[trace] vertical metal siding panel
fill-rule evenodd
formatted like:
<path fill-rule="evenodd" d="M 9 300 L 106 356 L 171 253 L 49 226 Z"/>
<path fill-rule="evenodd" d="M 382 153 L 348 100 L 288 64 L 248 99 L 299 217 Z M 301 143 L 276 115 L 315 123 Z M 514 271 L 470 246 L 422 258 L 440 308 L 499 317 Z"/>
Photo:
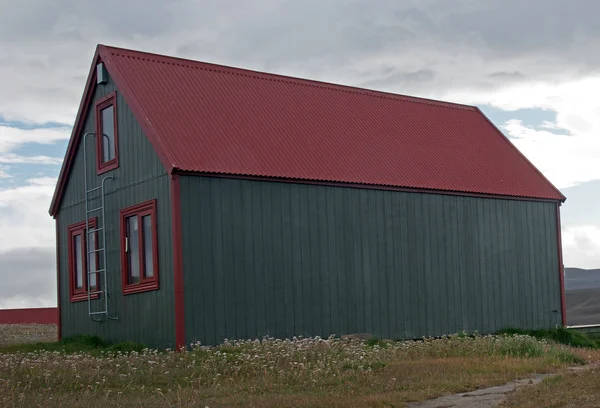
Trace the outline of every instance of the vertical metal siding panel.
<path fill-rule="evenodd" d="M 371 239 L 370 234 L 370 227 L 368 193 L 363 189 L 357 190 L 359 197 L 360 205 L 361 235 L 361 241 L 359 244 L 362 255 L 360 268 L 363 281 L 364 293 L 364 323 L 365 331 L 369 333 L 374 333 L 373 313 L 372 290 L 371 282 L 372 274 L 370 246 Z"/>
<path fill-rule="evenodd" d="M 254 237 L 255 279 L 256 311 L 257 337 L 261 338 L 267 335 L 267 318 L 265 286 L 266 281 L 265 270 L 265 256 L 269 256 L 265 252 L 265 247 L 263 237 L 263 205 L 261 183 L 252 183 L 252 207 L 254 226 Z"/>
<path fill-rule="evenodd" d="M 319 240 L 318 215 L 319 210 L 318 205 L 318 191 L 314 189 L 308 189 L 308 217 L 307 221 L 309 228 L 309 234 L 310 240 L 308 253 L 310 261 L 310 269 L 312 270 L 310 283 L 312 295 L 312 302 L 310 306 L 312 309 L 313 333 L 321 335 L 323 328 L 321 310 L 322 306 L 321 291 L 321 286 L 320 255 L 321 244 Z"/>
<path fill-rule="evenodd" d="M 481 293 L 485 295 L 481 301 L 483 314 L 482 330 L 487 334 L 490 330 L 490 319 L 491 305 L 493 302 L 492 294 L 488 292 L 489 271 L 486 259 L 487 255 L 486 246 L 486 238 L 485 211 L 485 201 L 479 201 L 477 217 L 478 243 L 479 272 L 481 277 Z"/>
<path fill-rule="evenodd" d="M 510 201 L 508 201 L 504 203 L 505 213 L 505 226 L 503 240 L 504 238 L 505 255 L 504 260 L 506 269 L 505 270 L 505 279 L 507 287 L 507 294 L 508 298 L 505 307 L 507 310 L 507 320 L 504 324 L 505 326 L 516 327 L 517 317 L 516 306 L 517 298 L 515 295 L 517 289 L 514 285 L 515 269 L 515 264 L 513 257 L 514 239 L 512 231 L 514 220 L 513 208 Z"/>
<path fill-rule="evenodd" d="M 313 276 L 315 272 L 314 266 L 311 261 L 311 242 L 313 238 L 311 234 L 311 228 L 309 215 L 310 211 L 309 206 L 312 201 L 309 196 L 309 188 L 306 186 L 299 186 L 298 191 L 300 202 L 300 221 L 301 225 L 300 230 L 301 246 L 302 264 L 302 283 L 303 301 L 304 305 L 303 310 L 304 332 L 302 333 L 305 337 L 317 332 L 313 315 L 313 309 L 316 302 L 314 289 L 312 284 Z"/>
<path fill-rule="evenodd" d="M 494 251 L 493 264 L 495 269 L 494 274 L 494 286 L 496 293 L 495 316 L 497 320 L 493 330 L 496 330 L 502 327 L 503 318 L 504 292 L 504 281 L 501 276 L 503 272 L 501 265 L 502 254 L 501 241 L 501 214 L 498 213 L 498 204 L 497 200 L 490 200 L 490 211 L 491 216 L 490 220 L 491 244 Z"/>
<path fill-rule="evenodd" d="M 214 289 L 215 293 L 215 310 L 216 338 L 217 342 L 222 342 L 227 336 L 227 317 L 225 307 L 225 276 L 223 259 L 224 257 L 224 236 L 222 216 L 223 212 L 221 198 L 221 191 L 218 182 L 214 182 L 212 188 L 211 200 L 212 228 L 214 235 L 214 243 L 213 247 L 214 265 L 215 285 Z M 184 226 L 186 222 L 182 220 Z"/>
<path fill-rule="evenodd" d="M 387 338 L 398 338 L 398 330 L 397 326 L 398 320 L 396 312 L 397 308 L 396 295 L 398 288 L 396 279 L 398 272 L 396 268 L 394 256 L 394 226 L 392 204 L 393 193 L 389 192 L 383 192 L 384 207 L 382 216 L 385 221 L 384 227 L 385 247 L 385 257 L 387 265 L 386 282 L 387 297 L 388 301 L 386 307 L 388 311 L 388 325 L 389 329 Z"/>
<path fill-rule="evenodd" d="M 303 283 L 304 275 L 302 265 L 302 238 L 301 233 L 302 225 L 300 214 L 300 200 L 297 185 L 290 185 L 290 214 L 291 224 L 290 223 L 291 234 L 292 265 L 291 266 L 293 278 L 294 292 L 294 335 L 298 336 L 304 334 L 305 328 L 303 316 L 305 307 L 305 296 L 303 296 Z"/>
<path fill-rule="evenodd" d="M 408 195 L 404 194 L 399 197 L 400 212 L 399 213 L 400 218 L 399 222 L 401 230 L 400 241 L 403 284 L 403 313 L 406 338 L 414 338 L 419 337 L 416 328 L 415 321 L 417 317 L 413 315 L 413 309 L 417 301 L 415 297 L 414 284 L 415 274 L 411 267 L 411 257 L 414 252 L 411 249 L 411 241 L 413 237 L 410 230 L 409 205 Z"/>
<path fill-rule="evenodd" d="M 454 282 L 455 276 L 453 267 L 452 226 L 453 220 L 452 216 L 449 197 L 448 196 L 444 196 L 440 197 L 443 222 L 442 229 L 444 232 L 444 241 L 443 245 L 444 263 L 443 275 L 446 279 L 446 298 L 447 320 L 447 326 L 446 330 L 449 332 L 456 332 L 455 315 L 457 311 L 455 305 L 455 286 Z"/>
<path fill-rule="evenodd" d="M 327 197 L 326 195 L 327 189 L 318 189 L 316 202 L 317 210 L 315 222 L 317 229 L 319 248 L 318 252 L 319 288 L 321 310 L 321 319 L 322 325 L 320 335 L 325 336 L 330 335 L 331 325 L 331 295 L 329 275 L 331 274 L 328 263 L 328 251 L 327 208 Z"/>
<path fill-rule="evenodd" d="M 526 283 L 525 290 L 526 294 L 524 299 L 526 300 L 526 308 L 528 320 L 528 327 L 532 328 L 535 327 L 534 293 L 535 287 L 535 283 L 532 279 L 532 271 L 535 265 L 533 256 L 523 256 L 527 253 L 531 253 L 531 241 L 533 238 L 529 232 L 531 229 L 529 225 L 530 221 L 529 211 L 527 206 L 523 205 L 521 214 L 522 216 L 521 232 L 523 237 L 523 245 L 521 251 L 521 255 L 526 261 L 524 265 L 523 275 L 525 278 Z"/>
<path fill-rule="evenodd" d="M 400 220 L 401 205 L 400 200 L 401 196 L 394 194 L 390 194 L 391 210 L 390 216 L 391 218 L 392 250 L 392 254 L 394 265 L 394 289 L 395 309 L 394 313 L 395 323 L 395 327 L 394 338 L 404 338 L 406 335 L 406 325 L 405 323 L 406 317 L 404 308 L 406 283 L 404 277 L 404 268 L 402 262 L 401 246 L 403 233 Z"/>
<path fill-rule="evenodd" d="M 366 193 L 367 208 L 368 232 L 368 239 L 369 259 L 370 263 L 369 267 L 370 271 L 370 289 L 371 305 L 370 310 L 373 332 L 377 337 L 382 337 L 381 318 L 381 298 L 379 282 L 380 280 L 380 273 L 378 260 L 379 256 L 378 252 L 377 221 L 377 208 L 376 195 Z"/>
<path fill-rule="evenodd" d="M 423 318 L 421 312 L 422 308 L 419 281 L 419 270 L 417 260 L 417 245 L 419 238 L 417 234 L 415 210 L 414 196 L 406 195 L 406 235 L 403 237 L 406 242 L 406 252 L 402 251 L 406 256 L 405 264 L 408 271 L 408 282 L 410 297 L 410 304 L 407 309 L 408 314 L 410 321 L 410 326 L 412 334 L 417 337 L 422 333 L 420 324 Z"/>
<path fill-rule="evenodd" d="M 471 312 L 472 318 L 470 322 L 470 326 L 467 330 L 471 332 L 476 330 L 480 330 L 482 317 L 481 316 L 481 308 L 479 302 L 480 295 L 479 286 L 479 271 L 476 250 L 476 224 L 474 221 L 476 218 L 476 211 L 474 208 L 475 201 L 466 199 L 461 203 L 464 209 L 465 229 L 464 227 L 465 241 L 464 248 L 466 260 L 466 276 L 468 291 L 468 308 Z"/>
<path fill-rule="evenodd" d="M 493 322 L 491 326 L 491 331 L 493 332 L 499 329 L 501 325 L 501 299 L 500 274 L 501 272 L 498 265 L 499 249 L 496 243 L 498 231 L 497 224 L 498 220 L 496 211 L 495 210 L 495 201 L 486 199 L 487 217 L 488 226 L 487 224 L 488 247 L 490 256 L 489 263 L 491 274 L 490 284 L 488 287 L 488 291 L 493 294 L 493 305 L 491 310 L 491 314 L 493 317 Z"/>
<path fill-rule="evenodd" d="M 248 269 L 245 260 L 245 249 L 244 236 L 240 231 L 240 227 L 243 222 L 243 207 L 235 204 L 242 201 L 243 181 L 237 180 L 232 185 L 229 198 L 231 205 L 232 216 L 231 221 L 232 241 L 233 255 L 232 282 L 234 286 L 234 304 L 235 316 L 236 338 L 247 338 L 246 323 L 248 318 L 246 306 L 246 297 L 245 280 Z"/>
<path fill-rule="evenodd" d="M 543 318 L 542 323 L 545 328 L 552 324 L 552 312 L 549 288 L 550 286 L 547 272 L 549 269 L 549 265 L 547 256 L 545 243 L 548 239 L 548 235 L 547 231 L 548 227 L 547 218 L 545 220 L 543 208 L 539 208 L 536 212 L 536 214 L 538 225 L 539 237 L 537 241 L 538 245 L 538 253 L 540 266 L 539 268 L 540 274 L 538 278 L 543 283 L 541 287 L 543 294 L 542 298 L 543 302 Z"/>
<path fill-rule="evenodd" d="M 435 214 L 434 218 L 435 224 L 435 233 L 433 238 L 436 243 L 436 250 L 435 255 L 438 261 L 438 280 L 439 284 L 438 293 L 441 310 L 439 316 L 441 333 L 449 333 L 450 321 L 452 312 L 448 295 L 449 289 L 449 280 L 450 272 L 448 266 L 447 252 L 446 248 L 449 243 L 450 238 L 447 233 L 445 226 L 446 220 L 443 197 L 438 197 L 435 201 Z"/>
<path fill-rule="evenodd" d="M 271 220 L 272 242 L 273 272 L 273 276 L 274 304 L 272 304 L 275 314 L 275 337 L 282 338 L 286 336 L 286 297 L 284 281 L 283 280 L 286 267 L 283 261 L 283 249 L 285 245 L 283 239 L 281 193 L 282 189 L 280 183 L 271 183 L 269 190 L 271 205 Z"/>
<path fill-rule="evenodd" d="M 511 282 L 511 292 L 513 300 L 511 314 L 513 317 L 513 327 L 524 327 L 522 316 L 522 299 L 519 292 L 520 292 L 519 278 L 521 272 L 518 258 L 519 258 L 517 251 L 519 247 L 517 243 L 517 232 L 516 232 L 518 223 L 517 216 L 517 210 L 514 202 L 509 199 L 508 204 L 510 211 L 510 223 L 509 234 L 507 238 L 510 249 L 509 264 L 512 270 L 510 284 Z"/>
<path fill-rule="evenodd" d="M 453 196 L 448 196 L 450 202 L 449 206 L 452 220 L 450 226 L 452 233 L 452 275 L 454 286 L 453 300 L 454 306 L 454 316 L 453 320 L 454 324 L 454 332 L 458 332 L 464 330 L 463 323 L 463 316 L 465 316 L 465 311 L 463 310 L 462 299 L 464 296 L 462 281 L 461 261 L 460 232 L 459 220 L 458 203 L 459 197 Z"/>
<path fill-rule="evenodd" d="M 266 315 L 266 334 L 272 337 L 277 335 L 276 309 L 278 306 L 275 302 L 274 269 L 274 263 L 272 209 L 272 205 L 270 193 L 271 187 L 267 182 L 259 186 L 261 193 L 263 208 L 262 206 L 263 218 L 263 229 L 264 261 L 265 273 L 264 288 Z"/>
<path fill-rule="evenodd" d="M 421 227 L 424 233 L 422 241 L 424 258 L 423 273 L 425 291 L 428 301 L 426 307 L 426 332 L 428 336 L 433 336 L 436 334 L 435 319 L 436 302 L 439 298 L 436 293 L 437 280 L 433 279 L 432 273 L 431 244 L 434 233 L 430 223 L 430 200 L 431 196 L 423 194 L 420 209 L 422 216 L 422 222 Z"/>
<path fill-rule="evenodd" d="M 218 320 L 219 315 L 216 294 L 217 277 L 216 270 L 215 250 L 216 240 L 213 224 L 212 208 L 213 196 L 213 186 L 209 182 L 201 186 L 194 178 L 184 177 L 180 180 L 190 180 L 187 184 L 190 193 L 194 192 L 196 199 L 196 208 L 190 206 L 190 211 L 195 211 L 200 214 L 199 221 L 194 222 L 190 212 L 190 222 L 186 222 L 182 213 L 182 230 L 190 230 L 191 245 L 184 249 L 184 256 L 189 257 L 197 253 L 193 244 L 194 232 L 200 229 L 201 243 L 202 247 L 200 252 L 202 259 L 198 261 L 195 259 L 190 262 L 190 268 L 185 271 L 189 276 L 200 272 L 206 285 L 200 288 L 204 302 L 206 312 L 204 316 L 200 314 L 195 315 L 197 326 L 204 327 L 203 333 L 197 333 L 198 337 L 204 339 L 205 343 L 212 344 L 217 342 L 220 322 Z M 196 265 L 203 265 L 201 272 L 196 270 Z M 184 298 L 198 299 L 194 296 L 187 296 Z M 190 287 L 197 291 L 196 285 Z M 186 191 L 182 186 L 181 191 Z M 184 197 L 190 197 L 187 193 Z"/>
<path fill-rule="evenodd" d="M 356 318 L 357 332 L 367 332 L 366 307 L 366 290 L 363 263 L 363 250 L 362 239 L 364 234 L 362 212 L 362 199 L 360 195 L 360 190 L 356 189 L 350 189 L 346 191 L 346 203 L 349 203 L 351 217 L 353 221 L 352 224 L 354 226 L 353 235 L 349 237 L 352 241 L 353 251 L 353 255 L 354 285 L 352 289 L 356 296 Z"/>
<path fill-rule="evenodd" d="M 281 272 L 283 281 L 284 298 L 283 300 L 285 328 L 285 338 L 292 338 L 295 334 L 295 318 L 294 307 L 295 295 L 294 290 L 295 286 L 295 282 L 293 270 L 293 246 L 292 233 L 293 229 L 292 225 L 290 195 L 290 189 L 281 187 L 281 222 L 282 228 L 281 232 L 282 236 L 282 268 Z"/>
<path fill-rule="evenodd" d="M 531 204 L 531 212 L 534 225 L 534 231 L 536 231 L 536 235 L 534 241 L 534 250 L 536 266 L 535 271 L 535 281 L 539 283 L 536 285 L 537 293 L 536 300 L 538 313 L 538 317 L 537 321 L 538 327 L 545 327 L 547 323 L 547 311 L 545 310 L 546 302 L 546 285 L 544 273 L 545 266 L 544 257 L 542 253 L 543 248 L 541 244 L 541 239 L 544 235 L 544 226 L 542 221 L 540 218 L 540 211 Z"/>
<path fill-rule="evenodd" d="M 386 245 L 385 226 L 387 222 L 385 215 L 383 196 L 384 192 L 378 190 L 378 194 L 373 195 L 376 197 L 374 215 L 377 217 L 374 223 L 377 249 L 377 256 L 379 307 L 379 320 L 381 329 L 381 338 L 390 338 L 389 321 L 389 307 L 388 286 L 387 277 L 391 270 L 388 266 L 386 254 Z"/>
<path fill-rule="evenodd" d="M 519 301 L 518 305 L 519 325 L 518 327 L 524 328 L 529 327 L 529 315 L 528 298 L 527 293 L 529 285 L 526 272 L 528 268 L 528 260 L 522 254 L 524 248 L 526 237 L 523 229 L 525 225 L 525 215 L 521 206 L 515 206 L 515 223 L 514 227 L 515 239 L 514 243 L 515 247 L 514 250 L 515 254 L 517 275 L 515 277 L 518 292 L 517 293 Z"/>
<path fill-rule="evenodd" d="M 256 321 L 257 309 L 257 302 L 255 290 L 255 281 L 256 267 L 254 255 L 256 251 L 253 233 L 254 227 L 252 194 L 252 190 L 254 183 L 243 182 L 241 185 L 241 197 L 239 202 L 246 204 L 242 207 L 243 245 L 244 269 L 241 271 L 242 275 L 241 280 L 244 286 L 243 288 L 246 301 L 243 305 L 245 312 L 245 332 L 249 338 L 256 338 L 258 333 Z"/>
<path fill-rule="evenodd" d="M 460 278 L 460 283 L 461 293 L 460 297 L 462 321 L 461 322 L 461 329 L 468 332 L 471 331 L 471 323 L 474 318 L 473 314 L 473 310 L 468 307 L 469 300 L 472 294 L 469 289 L 472 282 L 469 278 L 469 272 L 467 266 L 468 237 L 469 231 L 467 220 L 465 217 L 465 202 L 463 197 L 456 197 L 457 208 L 456 212 L 457 218 L 457 230 L 458 262 L 458 274 Z"/>
<path fill-rule="evenodd" d="M 334 204 L 332 208 L 333 216 L 335 220 L 336 242 L 336 253 L 338 261 L 332 260 L 335 264 L 337 279 L 336 287 L 338 299 L 338 317 L 339 321 L 336 334 L 346 334 L 356 332 L 356 329 L 351 327 L 355 321 L 353 310 L 354 303 L 348 300 L 353 298 L 352 290 L 354 279 L 354 273 L 351 260 L 353 250 L 347 239 L 348 235 L 352 234 L 351 230 L 352 222 L 349 218 L 344 203 L 344 189 L 335 189 L 333 193 Z"/>
<path fill-rule="evenodd" d="M 433 326 L 435 335 L 445 334 L 444 325 L 447 324 L 446 311 L 445 281 L 446 269 L 441 259 L 441 252 L 443 236 L 442 221 L 442 217 L 438 217 L 438 201 L 432 196 L 428 201 L 428 208 L 424 210 L 429 213 L 429 226 L 430 230 L 429 239 L 430 245 L 431 267 L 432 291 L 432 306 L 434 319 Z"/>
<path fill-rule="evenodd" d="M 337 225 L 337 218 L 342 216 L 342 214 L 336 215 L 335 209 L 336 199 L 336 189 L 325 189 L 326 196 L 325 207 L 326 221 L 325 225 L 326 229 L 327 243 L 327 250 L 325 253 L 325 259 L 327 263 L 330 306 L 330 320 L 328 332 L 329 335 L 334 334 L 338 335 L 343 331 L 341 321 L 344 320 L 340 315 L 339 293 L 341 281 L 344 281 L 343 277 L 338 274 L 338 269 L 343 259 L 338 252 L 337 245 L 338 237 L 341 237 Z"/>
<path fill-rule="evenodd" d="M 238 180 L 234 180 L 230 183 L 220 184 L 218 190 L 220 197 L 220 207 L 217 208 L 221 213 L 220 223 L 222 231 L 222 254 L 223 304 L 225 316 L 225 334 L 227 339 L 233 339 L 237 337 L 236 300 L 235 285 L 236 276 L 234 266 L 234 259 L 237 255 L 234 251 L 233 212 L 232 192 L 234 188 L 233 184 Z"/>

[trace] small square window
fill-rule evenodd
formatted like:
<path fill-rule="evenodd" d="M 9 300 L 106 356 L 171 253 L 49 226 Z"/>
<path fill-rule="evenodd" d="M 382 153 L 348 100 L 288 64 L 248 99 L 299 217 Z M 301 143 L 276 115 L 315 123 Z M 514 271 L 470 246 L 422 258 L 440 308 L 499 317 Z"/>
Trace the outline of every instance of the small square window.
<path fill-rule="evenodd" d="M 141 204 L 121 210 L 121 247 L 123 294 L 127 294 L 158 289 L 158 253 L 156 209 L 156 201 L 152 200 Z"/>
<path fill-rule="evenodd" d="M 86 235 L 88 236 L 90 241 L 89 250 L 97 250 L 97 232 L 86 234 L 86 221 L 70 225 L 68 228 L 69 239 L 68 250 L 69 263 L 68 261 L 70 289 L 70 298 L 71 302 L 86 300 L 88 299 L 88 291 L 95 292 L 99 290 L 97 271 L 98 267 L 98 252 L 88 254 Z M 90 229 L 96 229 L 96 219 L 90 219 L 88 223 Z M 91 298 L 99 298 L 99 293 L 93 293 Z"/>
<path fill-rule="evenodd" d="M 118 133 L 116 101 L 116 93 L 114 92 L 98 101 L 96 105 L 96 144 L 97 170 L 98 174 L 114 169 L 118 167 Z"/>

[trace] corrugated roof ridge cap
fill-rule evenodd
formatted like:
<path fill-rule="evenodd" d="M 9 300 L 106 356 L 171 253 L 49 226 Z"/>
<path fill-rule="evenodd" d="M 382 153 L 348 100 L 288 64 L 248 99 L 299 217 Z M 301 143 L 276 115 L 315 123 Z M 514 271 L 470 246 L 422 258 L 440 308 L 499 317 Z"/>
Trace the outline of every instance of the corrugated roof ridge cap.
<path fill-rule="evenodd" d="M 214 72 L 222 74 L 235 75 L 254 79 L 285 83 L 303 86 L 325 89 L 353 94 L 358 94 L 387 99 L 447 108 L 461 110 L 476 112 L 477 108 L 476 106 L 436 100 L 392 93 L 346 85 L 330 83 L 311 79 L 292 77 L 279 74 L 256 71 L 248 69 L 228 66 L 164 55 L 147 53 L 143 52 L 112 47 L 106 47 L 115 51 L 111 51 L 111 54 L 115 54 L 122 57 L 143 60 L 155 63 L 159 63 L 206 71 Z M 170 61 L 168 60 L 175 60 L 189 62 L 187 63 Z M 143 55 L 127 55 L 128 52 Z M 152 56 L 156 58 L 148 57 Z"/>

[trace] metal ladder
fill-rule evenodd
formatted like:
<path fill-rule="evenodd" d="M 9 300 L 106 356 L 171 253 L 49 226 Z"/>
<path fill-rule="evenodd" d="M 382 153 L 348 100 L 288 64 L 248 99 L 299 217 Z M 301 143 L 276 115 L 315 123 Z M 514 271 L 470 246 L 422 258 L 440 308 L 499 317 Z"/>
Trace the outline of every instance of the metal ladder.
<path fill-rule="evenodd" d="M 112 316 L 109 314 L 108 301 L 108 287 L 106 253 L 105 212 L 105 182 L 108 180 L 114 180 L 113 176 L 107 176 L 102 179 L 100 186 L 88 189 L 86 150 L 88 136 L 95 136 L 95 132 L 87 132 L 83 138 L 84 185 L 85 195 L 86 249 L 86 262 L 88 266 L 87 275 L 87 283 L 88 313 L 91 320 L 95 322 L 102 322 L 104 316 L 111 320 L 118 320 L 118 316 Z M 90 194 L 97 192 L 100 191 L 100 198 L 101 202 L 100 206 L 90 209 L 90 201 L 99 199 L 96 197 L 90 200 Z M 99 295 L 103 300 L 103 305 L 98 309 L 92 309 L 92 296 Z M 94 229 L 90 229 L 89 221 L 90 215 L 97 212 L 101 213 L 98 216 L 99 221 Z M 89 270 L 90 260 L 90 256 L 95 256 L 100 253 L 98 261 L 95 264 L 94 270 Z M 90 234 L 98 234 L 95 239 L 96 249 L 90 248 Z M 90 278 L 95 274 L 96 290 L 90 291 Z M 100 284 L 100 276 L 103 276 L 103 282 Z M 101 236 L 100 240 L 97 238 Z"/>

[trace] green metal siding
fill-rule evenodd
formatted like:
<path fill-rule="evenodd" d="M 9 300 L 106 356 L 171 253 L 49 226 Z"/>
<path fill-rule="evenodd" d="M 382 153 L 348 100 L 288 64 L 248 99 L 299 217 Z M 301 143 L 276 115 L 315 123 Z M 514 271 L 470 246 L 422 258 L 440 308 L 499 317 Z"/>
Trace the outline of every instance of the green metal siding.
<path fill-rule="evenodd" d="M 213 177 L 181 176 L 186 340 L 214 344 L 226 338 L 255 338 L 267 335 L 282 338 L 298 335 L 309 336 L 368 332 L 383 338 L 415 338 L 453 333 L 461 331 L 489 333 L 505 327 L 548 328 L 561 323 L 555 207 L 553 203 L 496 199 L 233 179 Z"/>
<path fill-rule="evenodd" d="M 71 303 L 69 297 L 68 261 L 67 257 L 68 225 L 85 220 L 83 166 L 82 146 L 80 145 L 58 214 L 60 241 L 60 253 L 61 319 L 63 336 L 78 334 L 96 334 L 109 339 L 139 341 L 153 347 L 174 347 L 174 303 L 170 191 L 169 178 L 160 161 L 122 96 L 117 90 L 117 105 L 119 144 L 119 168 L 100 175 L 96 175 L 95 139 L 90 138 L 87 145 L 88 175 L 88 189 L 99 185 L 102 177 L 113 174 L 115 180 L 106 182 L 106 239 L 109 300 L 109 312 L 118 314 L 119 321 L 105 321 L 101 324 L 92 322 L 88 315 L 87 301 Z M 122 296 L 121 263 L 119 244 L 120 234 L 119 213 L 121 209 L 155 198 L 157 202 L 157 222 L 159 253 L 159 290 Z M 117 89 L 111 79 L 107 84 L 98 86 L 95 91 L 94 102 Z M 94 131 L 94 104 L 87 114 L 84 132 Z M 94 199 L 91 206 L 96 207 L 101 203 Z M 100 301 L 96 299 L 93 304 L 98 308 Z M 99 216 L 98 212 L 90 216 Z"/>

